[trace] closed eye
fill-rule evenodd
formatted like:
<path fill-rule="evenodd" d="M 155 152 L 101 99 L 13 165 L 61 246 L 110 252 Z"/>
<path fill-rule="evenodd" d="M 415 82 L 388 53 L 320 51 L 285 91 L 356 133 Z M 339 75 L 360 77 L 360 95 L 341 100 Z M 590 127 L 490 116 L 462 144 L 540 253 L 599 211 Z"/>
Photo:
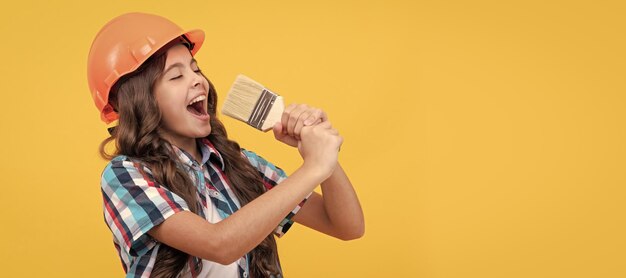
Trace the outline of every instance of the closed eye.
<path fill-rule="evenodd" d="M 182 75 L 178 75 L 178 76 L 172 78 L 169 80 L 173 80 L 178 79 L 182 77 Z"/>

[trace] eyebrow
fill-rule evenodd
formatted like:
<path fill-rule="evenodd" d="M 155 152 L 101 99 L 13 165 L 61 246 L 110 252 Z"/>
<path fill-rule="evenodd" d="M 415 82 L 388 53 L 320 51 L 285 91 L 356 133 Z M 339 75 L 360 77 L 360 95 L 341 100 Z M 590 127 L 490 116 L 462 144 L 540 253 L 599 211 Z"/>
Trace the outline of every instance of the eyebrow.
<path fill-rule="evenodd" d="M 165 74 L 170 70 L 175 67 L 182 67 L 184 66 L 183 63 L 177 62 L 179 63 L 175 63 L 166 68 L 163 72 L 163 74 Z M 197 65 L 197 60 L 194 58 L 192 58 L 189 64 L 190 65 L 194 64 L 195 62 Z"/>

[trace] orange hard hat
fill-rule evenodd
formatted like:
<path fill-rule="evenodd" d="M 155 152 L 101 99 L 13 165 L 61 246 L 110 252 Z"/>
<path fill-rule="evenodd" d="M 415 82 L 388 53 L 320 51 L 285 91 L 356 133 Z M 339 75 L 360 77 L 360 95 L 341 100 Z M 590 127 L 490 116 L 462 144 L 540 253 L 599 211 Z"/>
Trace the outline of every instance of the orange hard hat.
<path fill-rule="evenodd" d="M 191 54 L 195 55 L 203 43 L 205 36 L 202 30 L 185 31 L 177 25 L 169 20 L 160 16 L 142 13 L 128 13 L 115 18 L 108 22 L 99 32 L 92 43 L 88 58 L 88 82 L 94 101 L 103 121 L 108 124 L 119 118 L 117 114 L 109 103 L 109 94 L 112 87 L 121 77 L 136 70 L 152 55 L 171 41 L 182 36 L 185 40 L 189 41 Z"/>

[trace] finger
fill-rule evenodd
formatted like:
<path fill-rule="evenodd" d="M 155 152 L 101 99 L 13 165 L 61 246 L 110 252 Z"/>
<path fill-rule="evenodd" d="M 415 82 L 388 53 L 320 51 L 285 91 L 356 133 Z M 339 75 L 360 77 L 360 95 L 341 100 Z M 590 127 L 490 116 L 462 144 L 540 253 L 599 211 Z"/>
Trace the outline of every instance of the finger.
<path fill-rule="evenodd" d="M 319 121 L 323 113 L 323 111 L 319 109 L 314 109 L 306 119 L 304 122 L 304 125 L 311 125 Z M 321 120 L 320 122 L 322 122 Z"/>
<path fill-rule="evenodd" d="M 286 127 L 288 123 L 290 114 L 293 109 L 296 108 L 296 104 L 291 104 L 285 108 L 281 117 L 281 122 L 283 127 Z M 282 129 L 282 132 L 286 134 L 286 129 Z"/>
<path fill-rule="evenodd" d="M 324 130 L 331 129 L 332 127 L 331 123 L 327 121 L 326 122 L 322 122 L 316 125 L 312 126 L 309 127 L 312 127 Z"/>
<path fill-rule="evenodd" d="M 282 124 L 279 122 L 277 122 L 273 127 L 273 132 L 274 136 L 277 140 L 281 140 L 281 139 L 284 135 L 282 133 Z"/>
<path fill-rule="evenodd" d="M 325 122 L 329 122 L 328 119 L 328 118 L 325 112 L 321 111 L 321 115 L 320 116 L 314 124 L 314 125 L 319 124 Z"/>
<path fill-rule="evenodd" d="M 339 140 L 338 153 L 341 149 L 341 147 L 344 141 L 343 137 L 339 136 Z"/>
<path fill-rule="evenodd" d="M 298 121 L 297 121 L 293 131 L 294 132 L 294 136 L 299 139 L 300 134 L 303 127 L 306 126 L 305 121 L 310 118 L 311 114 L 312 113 L 310 109 L 305 111 L 299 116 Z"/>
<path fill-rule="evenodd" d="M 295 136 L 295 132 L 294 132 L 296 124 L 297 124 L 301 116 L 306 110 L 308 107 L 305 105 L 298 105 L 297 107 L 292 110 L 289 114 L 287 126 L 286 125 L 287 130 L 287 134 L 292 135 L 290 136 Z"/>
<path fill-rule="evenodd" d="M 281 123 L 276 123 L 273 128 L 274 137 L 278 140 L 291 146 L 297 146 L 298 140 L 290 136 L 283 133 L 283 127 Z"/>

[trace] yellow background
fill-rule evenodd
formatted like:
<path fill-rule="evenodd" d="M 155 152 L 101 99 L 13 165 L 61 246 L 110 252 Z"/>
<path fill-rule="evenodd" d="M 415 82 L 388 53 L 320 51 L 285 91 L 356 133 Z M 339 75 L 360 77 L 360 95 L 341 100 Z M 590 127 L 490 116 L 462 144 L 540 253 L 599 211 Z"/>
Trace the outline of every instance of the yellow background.
<path fill-rule="evenodd" d="M 97 145 L 107 134 L 88 92 L 85 62 L 92 39 L 103 24 L 119 14 L 131 11 L 156 13 L 169 18 L 185 28 L 203 28 L 208 38 L 198 56 L 201 67 L 216 85 L 222 101 L 237 73 L 244 73 L 285 96 L 288 102 L 306 103 L 324 108 L 345 138 L 340 159 L 352 178 L 366 214 L 366 237 L 346 243 L 296 225 L 278 244 L 286 277 L 626 277 L 626 126 L 626 54 L 626 10 L 621 1 L 321 1 L 74 1 L 6 1 L 1 4 L 0 129 L 0 250 L 1 277 L 120 277 L 123 272 L 102 217 L 99 177 L 105 163 L 97 154 Z M 300 164 L 297 152 L 273 140 L 272 134 L 263 134 L 235 121 L 222 117 L 233 139 L 291 172 Z"/>

